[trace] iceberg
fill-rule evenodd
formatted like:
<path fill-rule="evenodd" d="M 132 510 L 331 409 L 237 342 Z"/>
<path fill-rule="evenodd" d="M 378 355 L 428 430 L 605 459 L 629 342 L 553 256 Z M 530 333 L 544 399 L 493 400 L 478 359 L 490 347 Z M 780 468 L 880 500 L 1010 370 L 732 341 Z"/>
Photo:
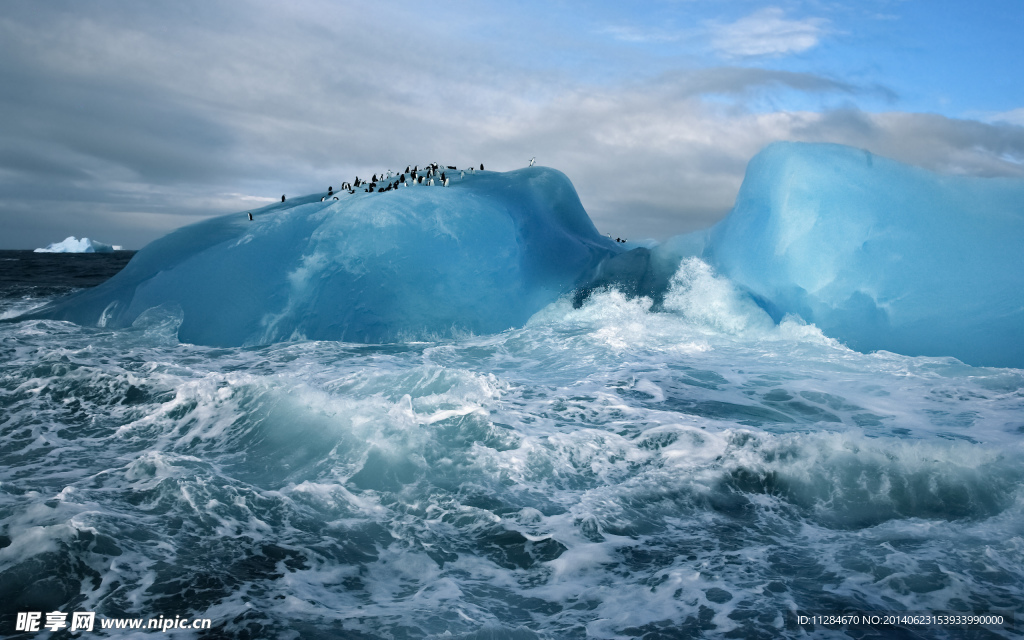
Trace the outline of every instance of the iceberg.
<path fill-rule="evenodd" d="M 215 218 L 181 229 L 143 248 L 120 274 L 104 284 L 49 305 L 31 315 L 117 328 L 132 325 L 144 312 L 157 306 L 180 315 L 179 340 L 226 347 L 309 339 L 381 342 L 496 332 L 519 326 L 550 302 L 571 291 L 577 307 L 596 289 L 614 287 L 629 295 L 652 297 L 654 308 L 672 312 L 663 302 L 684 259 L 699 256 L 777 322 L 793 314 L 860 352 L 885 350 L 913 356 L 953 356 L 972 365 L 1024 367 L 1024 180 L 940 175 L 838 144 L 775 143 L 751 159 L 733 211 L 713 228 L 629 251 L 596 231 L 567 176 L 551 168 L 534 167 L 506 173 L 483 172 L 452 180 L 449 188 L 417 186 L 376 193 L 315 194 L 253 211 Z"/>
<path fill-rule="evenodd" d="M 866 151 L 836 144 L 774 143 L 751 159 L 733 210 L 712 229 L 676 237 L 652 249 L 638 248 L 600 263 L 576 294 L 577 305 L 595 288 L 611 286 L 661 302 L 683 258 L 698 256 L 744 291 L 778 323 L 787 315 L 795 315 L 862 353 L 883 350 L 914 356 L 953 356 L 972 365 L 1024 367 L 1024 180 L 941 175 L 874 155 Z"/>
<path fill-rule="evenodd" d="M 119 247 L 109 245 L 84 237 L 80 240 L 73 236 L 69 236 L 64 240 L 58 243 L 52 243 L 44 248 L 38 248 L 34 249 L 34 253 L 109 253 L 119 249 Z"/>
<path fill-rule="evenodd" d="M 416 185 L 384 192 L 346 191 L 295 198 L 254 211 L 212 218 L 180 229 L 142 248 L 119 274 L 97 287 L 76 293 L 30 315 L 114 328 L 131 326 L 146 311 L 157 307 L 180 317 L 177 337 L 184 342 L 214 346 L 254 345 L 301 339 L 383 342 L 498 332 L 522 324 L 539 309 L 574 289 L 581 275 L 620 250 L 615 242 L 599 234 L 583 208 L 569 179 L 557 170 L 538 166 L 510 172 L 478 172 L 451 179 L 449 187 Z"/>
<path fill-rule="evenodd" d="M 857 351 L 887 350 L 907 355 L 953 356 L 969 364 L 1024 367 L 1024 180 L 940 175 L 845 146 L 824 144 L 778 143 L 766 148 L 750 162 L 733 211 L 709 232 L 704 256 L 713 266 L 753 295 L 777 321 L 786 313 L 796 314 Z"/>

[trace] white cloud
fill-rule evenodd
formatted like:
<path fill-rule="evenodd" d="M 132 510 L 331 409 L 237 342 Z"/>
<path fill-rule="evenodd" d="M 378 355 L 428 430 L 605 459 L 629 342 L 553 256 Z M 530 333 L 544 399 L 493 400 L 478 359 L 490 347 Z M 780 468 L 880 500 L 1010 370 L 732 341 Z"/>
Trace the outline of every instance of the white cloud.
<path fill-rule="evenodd" d="M 1015 125 L 1024 126 L 1024 107 L 990 115 L 985 118 L 986 121 L 996 123 L 1001 122 Z"/>
<path fill-rule="evenodd" d="M 782 9 L 775 7 L 763 9 L 729 24 L 716 24 L 711 27 L 712 39 L 712 46 L 718 53 L 730 57 L 777 56 L 793 53 L 799 53 L 815 47 L 826 32 L 827 21 L 819 18 L 808 18 L 801 20 L 787 19 Z"/>

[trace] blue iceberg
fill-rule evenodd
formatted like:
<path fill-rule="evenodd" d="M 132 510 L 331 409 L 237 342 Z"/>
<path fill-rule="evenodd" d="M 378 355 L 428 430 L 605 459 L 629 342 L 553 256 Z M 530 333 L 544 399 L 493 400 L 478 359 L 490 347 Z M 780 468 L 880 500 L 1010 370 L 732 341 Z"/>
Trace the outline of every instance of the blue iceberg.
<path fill-rule="evenodd" d="M 1024 359 L 1024 180 L 939 175 L 845 146 L 825 144 L 777 143 L 765 149 L 750 162 L 733 211 L 707 234 L 703 255 L 710 264 L 750 293 L 778 321 L 786 313 L 796 314 L 858 351 L 887 350 L 907 355 L 954 356 L 970 364 L 1023 367 Z"/>
<path fill-rule="evenodd" d="M 31 315 L 113 328 L 131 326 L 145 311 L 157 307 L 180 316 L 179 340 L 211 346 L 253 345 L 303 339 L 382 342 L 497 332 L 524 324 L 531 315 L 575 287 L 580 276 L 620 249 L 596 231 L 567 176 L 553 169 L 534 167 L 505 173 L 481 172 L 452 177 L 449 187 L 416 185 L 384 192 L 346 191 L 327 197 L 322 194 L 293 199 L 252 212 L 252 222 L 246 212 L 214 218 L 179 229 L 141 249 L 121 273 L 96 288 L 79 292 Z"/>
<path fill-rule="evenodd" d="M 638 248 L 600 263 L 576 294 L 577 305 L 593 290 L 607 285 L 662 303 L 682 259 L 698 256 L 752 297 L 777 323 L 792 313 L 860 352 L 887 350 L 907 355 L 952 356 L 973 365 L 1024 367 L 1024 180 L 939 175 L 849 147 L 831 144 L 775 143 L 751 160 L 733 211 L 712 229 L 674 238 L 652 249 Z"/>
<path fill-rule="evenodd" d="M 119 248 L 84 237 L 79 240 L 74 236 L 70 236 L 58 243 L 52 243 L 44 248 L 35 248 L 34 253 L 109 253 L 114 251 Z"/>
<path fill-rule="evenodd" d="M 540 166 L 506 173 L 484 172 L 454 179 L 449 188 L 416 186 L 386 192 L 307 196 L 254 211 L 211 219 L 176 231 L 141 250 L 120 274 L 97 288 L 77 293 L 32 315 L 110 327 L 131 326 L 144 311 L 158 306 L 181 315 L 178 338 L 191 343 L 221 346 L 261 344 L 300 339 L 381 342 L 496 332 L 524 324 L 533 313 L 571 290 L 578 306 L 596 289 L 611 287 L 652 298 L 660 309 L 683 259 L 698 256 L 729 279 L 777 322 L 792 313 L 859 351 L 887 350 L 909 355 L 953 356 L 974 365 L 1024 367 L 1024 180 L 942 176 L 838 144 L 777 143 L 760 152 L 750 163 L 733 211 L 714 228 L 628 251 L 596 231 L 565 174 Z"/>

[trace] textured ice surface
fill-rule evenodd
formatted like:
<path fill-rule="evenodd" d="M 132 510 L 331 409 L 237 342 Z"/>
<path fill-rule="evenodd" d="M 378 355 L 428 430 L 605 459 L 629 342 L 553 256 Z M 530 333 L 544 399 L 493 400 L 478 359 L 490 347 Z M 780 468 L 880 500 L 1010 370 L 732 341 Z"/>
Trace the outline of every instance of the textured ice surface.
<path fill-rule="evenodd" d="M 507 173 L 483 172 L 452 178 L 450 188 L 415 186 L 382 193 L 342 192 L 321 202 L 323 194 L 294 199 L 256 211 L 252 222 L 244 212 L 220 217 L 185 227 L 143 248 L 121 274 L 97 288 L 76 295 L 41 312 L 45 317 L 113 328 L 129 326 L 146 310 L 159 306 L 183 315 L 178 338 L 191 343 L 222 346 L 272 343 L 296 338 L 377 342 L 471 333 L 492 333 L 523 324 L 534 313 L 574 287 L 579 276 L 619 249 L 595 230 L 566 175 L 552 169 L 535 167 Z"/>
<path fill-rule="evenodd" d="M 1024 367 L 1024 204 L 1024 181 L 942 176 L 845 146 L 781 143 L 768 147 L 751 161 L 733 212 L 711 231 L 705 256 L 718 270 L 759 298 L 776 320 L 792 312 L 857 350 L 887 350 L 910 355 L 951 355 L 974 364 Z"/>
<path fill-rule="evenodd" d="M 80 240 L 73 236 L 69 236 L 64 240 L 58 243 L 52 243 L 44 248 L 38 248 L 33 251 L 40 253 L 106 253 L 115 251 L 113 246 L 92 240 L 86 237 L 81 238 Z"/>

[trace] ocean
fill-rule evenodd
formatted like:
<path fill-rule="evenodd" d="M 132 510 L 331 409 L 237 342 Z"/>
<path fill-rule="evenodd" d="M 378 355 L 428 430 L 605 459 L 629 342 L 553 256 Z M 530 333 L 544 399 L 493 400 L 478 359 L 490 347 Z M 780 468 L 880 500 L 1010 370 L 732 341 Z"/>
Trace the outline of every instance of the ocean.
<path fill-rule="evenodd" d="M 612 289 L 597 291 L 577 308 L 567 296 L 535 313 L 524 326 L 489 335 L 382 344 L 301 340 L 263 346 L 211 347 L 177 340 L 181 316 L 166 310 L 143 314 L 129 328 L 107 329 L 51 320 L 10 320 L 68 292 L 100 283 L 121 269 L 132 253 L 60 255 L 5 251 L 0 254 L 0 421 L 0 637 L 69 637 L 70 630 L 17 632 L 26 614 L 92 612 L 100 619 L 210 620 L 209 630 L 172 629 L 177 637 L 558 639 L 563 638 L 1017 638 L 1021 636 L 1024 594 L 1024 369 L 972 367 L 952 358 L 857 352 L 797 319 L 766 325 L 737 301 L 733 285 L 696 258 L 685 263 L 687 287 L 670 291 L 662 308 Z M 828 613 L 879 614 L 873 624 L 829 622 Z M 153 630 L 98 629 L 97 637 L 151 637 Z M 938 617 L 950 613 L 1003 615 L 1001 624 Z"/>

